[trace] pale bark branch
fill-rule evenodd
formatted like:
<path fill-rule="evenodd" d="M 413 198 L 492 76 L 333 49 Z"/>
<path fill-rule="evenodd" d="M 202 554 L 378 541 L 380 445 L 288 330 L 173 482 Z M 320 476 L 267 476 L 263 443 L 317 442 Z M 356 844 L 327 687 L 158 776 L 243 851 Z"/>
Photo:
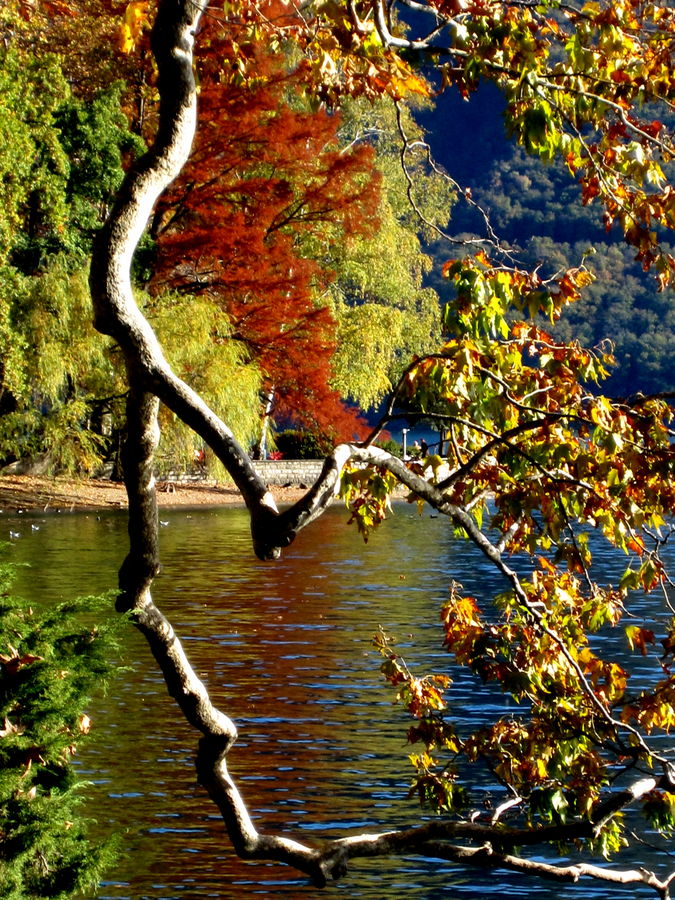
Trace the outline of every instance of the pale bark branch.
<path fill-rule="evenodd" d="M 153 49 L 158 63 L 160 94 L 160 123 L 154 145 L 129 172 L 120 189 L 108 221 L 97 236 L 92 257 L 90 284 L 97 329 L 115 338 L 123 350 L 128 368 L 147 391 L 152 392 L 203 438 L 223 462 L 250 508 L 256 524 L 276 511 L 273 498 L 229 428 L 213 413 L 198 395 L 173 372 L 152 329 L 135 302 L 131 282 L 131 263 L 135 250 L 160 195 L 179 173 L 188 157 L 196 126 L 196 95 L 192 64 L 193 38 L 206 3 L 191 0 L 160 3 L 153 31 Z M 266 548 L 260 547 L 260 555 L 266 554 Z"/>
<path fill-rule="evenodd" d="M 122 455 L 123 470 L 128 499 L 128 530 L 130 541 L 130 550 L 121 568 L 119 580 L 123 596 L 118 603 L 119 607 L 131 608 L 149 590 L 153 579 L 158 574 L 160 565 L 157 526 L 157 511 L 153 463 L 155 450 L 159 439 L 157 416 L 159 404 L 156 398 L 142 389 L 129 371 L 128 378 L 130 387 L 127 399 L 127 433 Z"/>

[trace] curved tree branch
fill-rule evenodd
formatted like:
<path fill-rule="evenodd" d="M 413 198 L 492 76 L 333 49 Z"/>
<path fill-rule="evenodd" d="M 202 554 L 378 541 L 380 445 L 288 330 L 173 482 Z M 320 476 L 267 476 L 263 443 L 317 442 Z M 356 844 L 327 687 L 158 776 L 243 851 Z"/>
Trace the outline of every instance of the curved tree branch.
<path fill-rule="evenodd" d="M 233 721 L 213 705 L 205 688 L 193 670 L 172 627 L 152 601 L 151 583 L 159 568 L 157 516 L 153 464 L 159 433 L 156 421 L 159 399 L 200 435 L 223 462 L 244 497 L 251 514 L 253 538 L 258 556 L 273 557 L 302 529 L 326 509 L 338 491 L 342 471 L 349 460 L 383 466 L 419 496 L 460 526 L 512 585 L 519 598 L 539 624 L 566 652 L 562 641 L 548 629 L 500 552 L 477 527 L 467 511 L 448 502 L 441 488 L 413 473 L 403 462 L 375 447 L 343 443 L 327 458 L 318 481 L 299 502 L 280 514 L 267 488 L 227 426 L 173 373 L 151 328 L 134 301 L 130 272 L 133 254 L 159 195 L 179 172 L 188 155 L 196 123 L 196 94 L 192 66 L 193 41 L 206 0 L 160 0 L 152 38 L 159 70 L 160 124 L 154 146 L 127 175 L 110 217 L 96 241 L 91 272 L 91 287 L 98 329 L 116 339 L 124 352 L 130 389 L 128 399 L 128 438 L 124 455 L 125 479 L 130 505 L 130 550 L 120 572 L 120 607 L 131 612 L 137 626 L 145 636 L 162 671 L 170 694 L 177 702 L 188 722 L 202 734 L 197 759 L 198 777 L 220 809 L 234 847 L 242 857 L 283 861 L 306 873 L 318 886 L 343 875 L 350 859 L 363 856 L 417 854 L 491 868 L 509 868 L 551 878 L 576 881 L 584 875 L 612 883 L 642 882 L 649 885 L 662 897 L 668 899 L 670 879 L 659 881 L 654 874 L 640 871 L 620 871 L 584 865 L 555 866 L 511 855 L 513 847 L 587 836 L 618 811 L 661 784 L 655 780 L 640 783 L 599 805 L 595 816 L 557 829 L 507 829 L 499 823 L 487 826 L 466 822 L 429 823 L 416 828 L 336 840 L 315 849 L 283 836 L 259 833 L 227 769 L 226 758 L 238 735 Z M 614 720 L 568 654 L 567 661 L 575 670 L 592 706 L 617 730 L 634 730 Z M 450 840 L 465 840 L 472 846 L 455 846 Z M 384 16 L 377 26 L 386 31 Z"/>
<path fill-rule="evenodd" d="M 96 239 L 92 260 L 90 284 L 97 330 L 115 338 L 122 348 L 131 377 L 160 399 L 210 446 L 226 467 L 251 510 L 255 549 L 261 557 L 275 555 L 257 535 L 266 533 L 268 522 L 277 511 L 273 497 L 230 430 L 188 385 L 179 379 L 172 370 L 152 329 L 135 302 L 131 284 L 131 263 L 136 247 L 151 216 L 154 205 L 162 192 L 179 173 L 188 157 L 196 126 L 196 92 L 192 64 L 195 33 L 206 4 L 203 0 L 175 0 L 160 3 L 152 34 L 152 43 L 159 71 L 160 115 L 158 132 L 152 148 L 132 169 L 123 182 L 108 220 Z"/>

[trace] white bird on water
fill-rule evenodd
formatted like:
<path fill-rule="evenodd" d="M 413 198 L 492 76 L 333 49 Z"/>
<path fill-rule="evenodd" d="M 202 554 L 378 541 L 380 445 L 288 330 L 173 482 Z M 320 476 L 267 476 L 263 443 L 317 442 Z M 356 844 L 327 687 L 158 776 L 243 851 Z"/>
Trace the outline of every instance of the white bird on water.
<path fill-rule="evenodd" d="M 11 530 L 10 529 L 9 534 L 10 539 L 17 539 L 21 537 L 21 533 L 16 531 Z"/>

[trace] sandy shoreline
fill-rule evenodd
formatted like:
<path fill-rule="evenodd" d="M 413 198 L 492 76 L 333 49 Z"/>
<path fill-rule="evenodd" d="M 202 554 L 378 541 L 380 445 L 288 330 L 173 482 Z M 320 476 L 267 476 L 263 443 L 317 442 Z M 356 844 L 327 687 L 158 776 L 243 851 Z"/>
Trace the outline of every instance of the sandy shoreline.
<path fill-rule="evenodd" d="M 0 510 L 12 511 L 25 510 L 53 511 L 111 509 L 123 509 L 128 505 L 123 485 L 104 480 L 22 475 L 0 475 Z M 189 506 L 243 505 L 242 495 L 232 486 L 215 484 L 215 482 L 198 483 L 159 482 L 158 487 L 158 505 L 163 508 Z M 291 503 L 305 492 L 298 488 L 272 487 L 272 492 L 279 504 Z"/>

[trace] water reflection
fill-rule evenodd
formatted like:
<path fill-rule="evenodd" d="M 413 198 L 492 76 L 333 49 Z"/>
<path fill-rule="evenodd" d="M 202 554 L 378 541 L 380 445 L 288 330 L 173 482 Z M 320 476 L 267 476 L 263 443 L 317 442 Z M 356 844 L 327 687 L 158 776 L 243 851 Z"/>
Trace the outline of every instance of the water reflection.
<path fill-rule="evenodd" d="M 335 509 L 299 538 L 279 563 L 263 563 L 252 557 L 247 515 L 240 509 L 177 511 L 161 515 L 169 523 L 162 530 L 164 572 L 156 582 L 155 599 L 175 624 L 196 669 L 208 685 L 216 702 L 236 720 L 241 734 L 229 763 L 261 830 L 281 829 L 306 841 L 417 822 L 420 808 L 407 798 L 406 724 L 380 677 L 371 639 L 379 624 L 397 636 L 411 665 L 444 667 L 438 611 L 452 577 L 481 598 L 504 586 L 466 543 L 453 539 L 446 520 L 418 516 L 403 504 L 366 546 L 353 530 L 344 527 L 345 511 Z M 192 755 L 197 736 L 177 716 L 143 640 L 132 630 L 126 640 L 126 661 L 132 669 L 94 706 L 94 737 L 79 762 L 84 774 L 96 784 L 89 810 L 103 832 L 122 829 L 125 848 L 117 869 L 98 895 L 106 900 L 177 900 L 183 898 L 317 897 L 318 892 L 293 872 L 276 864 L 244 863 L 233 856 L 219 818 L 195 780 Z M 12 546 L 12 558 L 33 563 L 19 574 L 19 589 L 23 596 L 51 601 L 112 588 L 127 543 L 124 515 L 75 515 L 34 518 L 40 529 L 34 532 L 25 516 L 0 521 L 23 535 Z M 464 898 L 497 891 L 513 898 L 579 897 L 578 891 L 527 882 L 515 875 L 468 873 L 442 863 L 414 859 L 355 861 L 351 875 L 327 893 L 369 900 L 405 893 L 409 898 Z M 480 692 L 464 673 L 453 686 L 453 711 L 470 727 L 504 707 L 502 695 Z M 606 897 L 605 889 L 586 888 L 583 897 Z M 641 896 L 632 888 L 625 896 Z"/>

